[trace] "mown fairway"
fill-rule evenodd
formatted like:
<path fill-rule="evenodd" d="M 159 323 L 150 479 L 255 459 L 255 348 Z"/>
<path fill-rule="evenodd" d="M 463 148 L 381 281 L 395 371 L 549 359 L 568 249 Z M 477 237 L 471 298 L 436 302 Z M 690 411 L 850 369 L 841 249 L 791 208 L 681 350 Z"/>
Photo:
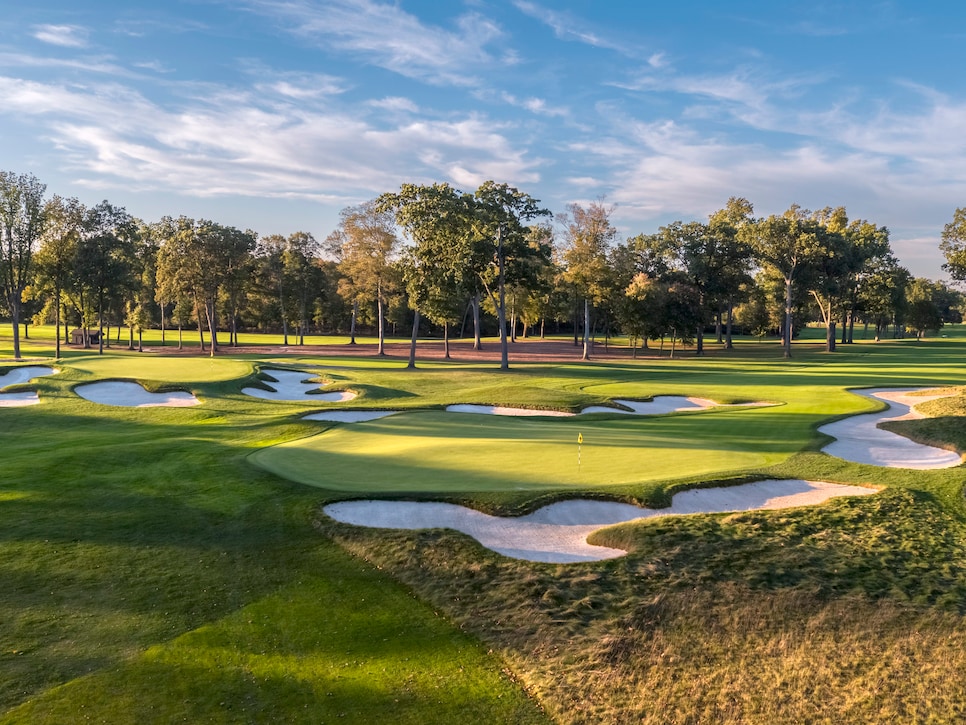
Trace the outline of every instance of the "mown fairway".
<path fill-rule="evenodd" d="M 801 346 L 792 362 L 782 362 L 776 346 L 746 342 L 734 353 L 621 363 L 518 365 L 507 375 L 487 365 L 428 363 L 406 372 L 401 361 L 288 355 L 161 358 L 116 350 L 103 357 L 71 350 L 58 365 L 64 373 L 37 381 L 42 405 L 0 411 L 0 722 L 529 722 L 622 722 L 955 721 L 966 703 L 966 519 L 963 468 L 924 472 L 890 471 L 838 461 L 818 453 L 817 425 L 871 404 L 844 391 L 849 386 L 966 385 L 966 340 L 950 339 L 855 345 L 829 356 Z M 593 564 L 545 565 L 507 560 L 450 531 L 383 532 L 336 525 L 318 512 L 321 503 L 346 496 L 389 494 L 458 500 L 496 511 L 517 512 L 553 497 L 585 490 L 662 504 L 675 487 L 758 475 L 807 477 L 885 486 L 877 496 L 782 512 L 705 516 L 624 525 L 597 534 L 597 541 L 632 549 L 627 557 Z M 697 395 L 725 402 L 770 401 L 771 407 L 709 411 L 658 418 L 510 419 L 444 413 L 445 404 L 467 402 L 575 410 L 615 398 L 645 398 L 663 394 Z M 361 395 L 352 404 L 262 402 L 239 393 L 255 380 L 255 365 L 298 367 Z M 204 401 L 198 408 L 137 410 L 93 405 L 70 392 L 74 384 L 109 378 L 191 390 Z M 966 400 L 961 396 L 926 406 L 935 419 L 895 427 L 966 450 Z M 336 407 L 405 409 L 411 412 L 370 423 L 337 425 L 300 421 L 306 412 Z M 49 357 L 52 348 L 40 329 L 28 356 Z M 576 433 L 584 434 L 581 469 L 576 468 Z"/>

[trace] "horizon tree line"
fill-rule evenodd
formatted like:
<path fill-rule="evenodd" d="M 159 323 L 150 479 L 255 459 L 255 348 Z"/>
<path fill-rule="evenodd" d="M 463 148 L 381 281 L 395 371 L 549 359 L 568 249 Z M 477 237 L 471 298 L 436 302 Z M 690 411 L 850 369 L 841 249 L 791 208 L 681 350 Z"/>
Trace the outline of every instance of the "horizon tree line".
<path fill-rule="evenodd" d="M 705 221 L 677 221 L 622 240 L 611 219 L 614 209 L 599 199 L 586 205 L 574 203 L 555 217 L 535 198 L 511 186 L 489 180 L 470 193 L 445 183 L 409 184 L 341 212 L 338 226 L 320 244 L 310 232 L 264 236 L 204 219 L 166 217 L 148 224 L 106 201 L 89 208 L 74 198 L 45 197 L 46 187 L 32 175 L 0 171 L 0 289 L 13 329 L 14 357 L 20 359 L 20 328 L 29 336 L 29 322 L 53 322 L 57 328 L 57 357 L 74 324 L 86 348 L 92 345 L 89 332 L 96 329 L 99 353 L 110 344 L 110 328 L 128 327 L 128 346 L 141 348 L 145 328 L 176 329 L 197 326 L 200 348 L 215 355 L 221 348 L 220 332 L 236 347 L 240 330 L 280 331 L 285 344 L 303 345 L 308 332 L 348 332 L 352 345 L 361 326 L 377 334 L 377 354 L 385 355 L 386 324 L 411 326 L 410 366 L 415 366 L 416 338 L 427 324 L 441 331 L 447 358 L 451 332 L 471 322 L 475 349 L 481 347 L 486 324 L 500 336 L 501 368 L 508 369 L 508 344 L 536 329 L 572 324 L 574 342 L 589 360 L 597 335 L 627 334 L 634 350 L 670 337 L 672 357 L 679 341 L 703 355 L 706 334 L 730 350 L 735 328 L 759 336 L 776 333 L 788 358 L 796 330 L 812 319 L 825 324 L 827 351 L 853 341 L 855 324 L 873 325 L 878 340 L 890 325 L 898 337 L 906 329 L 918 335 L 962 319 L 963 295 L 940 282 L 913 278 L 892 253 L 888 229 L 863 219 L 849 219 L 844 206 L 810 211 L 793 204 L 785 212 L 756 219 L 751 202 L 735 196 Z M 957 209 L 941 235 L 945 269 L 956 282 L 966 282 L 966 209 Z"/>

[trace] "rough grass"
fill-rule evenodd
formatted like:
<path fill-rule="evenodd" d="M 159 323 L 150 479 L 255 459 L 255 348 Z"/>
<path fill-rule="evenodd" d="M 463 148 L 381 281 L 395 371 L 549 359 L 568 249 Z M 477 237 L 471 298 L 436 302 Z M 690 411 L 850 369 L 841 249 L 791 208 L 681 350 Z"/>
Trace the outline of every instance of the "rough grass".
<path fill-rule="evenodd" d="M 966 632 L 961 615 L 966 608 L 966 547 L 962 522 L 926 496 L 896 490 L 868 498 L 836 501 L 825 506 L 780 512 L 703 516 L 627 524 L 597 535 L 596 542 L 629 547 L 632 553 L 618 560 L 587 565 L 535 565 L 503 559 L 455 533 L 371 533 L 322 521 L 320 525 L 351 551 L 391 571 L 467 629 L 504 653 L 521 679 L 560 723 L 620 722 L 675 723 L 710 722 L 947 722 L 961 720 L 966 689 Z"/>

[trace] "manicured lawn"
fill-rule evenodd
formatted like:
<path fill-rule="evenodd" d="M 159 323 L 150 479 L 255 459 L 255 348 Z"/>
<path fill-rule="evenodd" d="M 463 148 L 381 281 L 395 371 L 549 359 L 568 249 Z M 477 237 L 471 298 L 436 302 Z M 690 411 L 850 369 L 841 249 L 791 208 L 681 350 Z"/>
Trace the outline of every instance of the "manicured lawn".
<path fill-rule="evenodd" d="M 0 722 L 541 722 L 548 716 L 560 722 L 863 722 L 958 721 L 966 699 L 966 526 L 962 468 L 925 472 L 891 471 L 839 461 L 820 453 L 818 424 L 872 407 L 846 390 L 850 386 L 966 385 L 966 343 L 958 326 L 945 339 L 847 346 L 833 356 L 799 344 L 791 361 L 782 361 L 776 345 L 745 341 L 733 353 L 586 364 L 518 364 L 506 375 L 490 364 L 427 362 L 408 372 L 398 360 L 322 357 L 306 352 L 210 358 L 66 351 L 57 376 L 37 380 L 41 405 L 0 410 Z M 485 509 L 518 512 L 560 495 L 589 491 L 661 504 L 675 488 L 749 476 L 803 477 L 883 486 L 875 496 L 804 509 L 632 523 L 598 533 L 596 542 L 628 548 L 628 557 L 593 564 L 549 565 L 507 560 L 450 531 L 388 532 L 337 525 L 319 512 L 321 504 L 341 497 L 386 494 L 459 500 Z M 443 405 L 464 402 L 575 410 L 615 398 L 646 398 L 661 394 L 696 395 L 724 402 L 770 401 L 774 407 L 725 409 L 657 418 L 514 419 L 444 413 Z M 261 401 L 241 394 L 257 367 L 297 366 L 360 394 L 351 404 Z M 194 409 L 129 409 L 95 405 L 73 394 L 72 386 L 106 377 L 191 389 L 204 403 Z M 966 446 L 963 396 L 924 406 L 936 418 L 893 426 L 926 439 Z M 405 414 L 363 424 L 330 425 L 299 420 L 310 410 L 333 408 L 403 408 Z M 24 354 L 50 361 L 53 349 L 39 330 Z M 9 356 L 9 339 L 0 337 L 0 359 Z M 576 434 L 585 436 L 577 471 Z"/>

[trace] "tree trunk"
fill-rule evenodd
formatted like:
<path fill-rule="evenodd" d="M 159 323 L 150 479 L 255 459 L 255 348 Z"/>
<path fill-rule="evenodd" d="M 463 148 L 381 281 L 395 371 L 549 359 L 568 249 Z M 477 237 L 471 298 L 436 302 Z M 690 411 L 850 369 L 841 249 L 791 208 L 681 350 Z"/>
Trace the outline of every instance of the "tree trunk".
<path fill-rule="evenodd" d="M 350 324 L 350 345 L 356 345 L 356 327 L 359 303 L 358 300 L 353 300 Z"/>
<path fill-rule="evenodd" d="M 139 328 L 138 335 L 138 352 L 143 352 L 143 331 Z"/>
<path fill-rule="evenodd" d="M 418 309 L 414 311 L 414 318 L 412 332 L 411 343 L 407 368 L 412 369 L 416 369 L 416 350 L 418 330 L 420 319 L 420 313 Z"/>
<path fill-rule="evenodd" d="M 723 340 L 722 336 L 723 332 L 723 317 L 724 313 L 720 304 L 716 313 L 715 325 L 716 341 L 718 344 L 722 344 Z"/>
<path fill-rule="evenodd" d="M 482 350 L 481 337 L 481 331 L 480 308 L 481 299 L 479 291 L 471 300 L 473 317 L 474 333 L 474 341 L 473 350 Z"/>
<path fill-rule="evenodd" d="M 58 288 L 55 292 L 55 338 L 56 342 L 55 347 L 55 359 L 60 359 L 61 344 L 60 337 L 60 291 Z"/>
<path fill-rule="evenodd" d="M 729 299 L 727 310 L 727 317 L 725 339 L 726 340 L 725 345 L 726 349 L 731 350 L 734 348 L 732 335 L 733 325 L 733 312 L 734 306 L 732 300 Z"/>
<path fill-rule="evenodd" d="M 380 290 L 377 295 L 378 339 L 377 354 L 381 356 L 385 356 L 384 327 L 384 317 L 383 302 Z"/>
<path fill-rule="evenodd" d="M 283 345 L 287 346 L 289 344 L 288 337 L 288 330 L 284 302 L 284 296 L 281 277 L 280 279 L 278 288 L 280 307 L 280 311 L 283 330 Z"/>
<path fill-rule="evenodd" d="M 515 306 L 511 308 L 510 323 L 510 341 L 514 343 L 516 342 L 516 338 L 517 320 Z"/>
<path fill-rule="evenodd" d="M 99 340 L 99 346 L 98 350 L 99 354 L 103 354 L 104 344 L 103 308 L 101 302 L 99 302 L 98 311 Z M 109 335 L 109 329 L 108 331 L 108 337 Z"/>
<path fill-rule="evenodd" d="M 448 322 L 444 322 L 443 333 L 444 331 L 444 359 L 451 359 L 450 350 L 449 333 L 449 329 Z"/>
<path fill-rule="evenodd" d="M 793 282 L 790 277 L 785 277 L 785 308 L 783 342 L 783 358 L 791 358 L 792 319 L 792 304 Z"/>
<path fill-rule="evenodd" d="M 211 300 L 210 302 L 206 301 L 205 308 L 209 324 L 210 340 L 210 354 L 213 358 L 218 351 L 217 334 L 217 326 L 215 301 Z"/>
<path fill-rule="evenodd" d="M 180 322 L 178 325 L 178 349 L 181 350 L 183 349 L 183 328 Z"/>
<path fill-rule="evenodd" d="M 696 346 L 695 355 L 700 356 L 704 355 L 703 336 L 703 331 L 704 327 L 702 323 L 699 323 L 696 327 Z"/>
<path fill-rule="evenodd" d="M 545 339 L 545 317 L 541 317 L 540 326 L 540 339 Z"/>
<path fill-rule="evenodd" d="M 584 314 L 583 349 L 582 360 L 590 360 L 590 312 L 589 299 L 585 297 L 584 300 Z"/>
<path fill-rule="evenodd" d="M 836 322 L 831 319 L 831 313 L 829 316 L 829 321 L 827 325 L 826 346 L 826 352 L 836 352 Z"/>
<path fill-rule="evenodd" d="M 303 291 L 300 307 L 300 318 L 299 341 L 299 346 L 304 346 L 305 342 L 304 341 L 305 331 L 307 324 L 307 301 L 305 292 Z"/>
<path fill-rule="evenodd" d="M 498 318 L 500 329 L 501 359 L 501 364 L 500 368 L 505 371 L 509 369 L 508 358 L 505 300 L 505 263 L 503 245 L 502 227 L 498 227 L 498 271 L 499 293 Z"/>
<path fill-rule="evenodd" d="M 672 328 L 671 347 L 670 354 L 670 358 L 673 359 L 675 350 L 676 336 L 676 330 Z"/>
<path fill-rule="evenodd" d="M 161 318 L 161 346 L 165 346 L 165 318 L 164 305 L 163 302 L 160 306 Z"/>
<path fill-rule="evenodd" d="M 201 351 L 205 352 L 206 349 L 204 340 L 203 329 L 203 321 L 202 317 L 200 304 L 196 301 L 195 307 L 195 311 L 198 324 L 200 347 Z"/>
<path fill-rule="evenodd" d="M 13 340 L 13 351 L 15 360 L 21 360 L 20 339 L 20 332 L 19 328 L 20 322 L 20 301 L 18 295 L 11 295 L 9 302 L 12 320 Z"/>
<path fill-rule="evenodd" d="M 578 328 L 579 324 L 578 320 L 579 314 L 579 301 L 576 294 L 574 298 L 573 321 L 573 344 L 575 347 L 579 347 Z"/>

